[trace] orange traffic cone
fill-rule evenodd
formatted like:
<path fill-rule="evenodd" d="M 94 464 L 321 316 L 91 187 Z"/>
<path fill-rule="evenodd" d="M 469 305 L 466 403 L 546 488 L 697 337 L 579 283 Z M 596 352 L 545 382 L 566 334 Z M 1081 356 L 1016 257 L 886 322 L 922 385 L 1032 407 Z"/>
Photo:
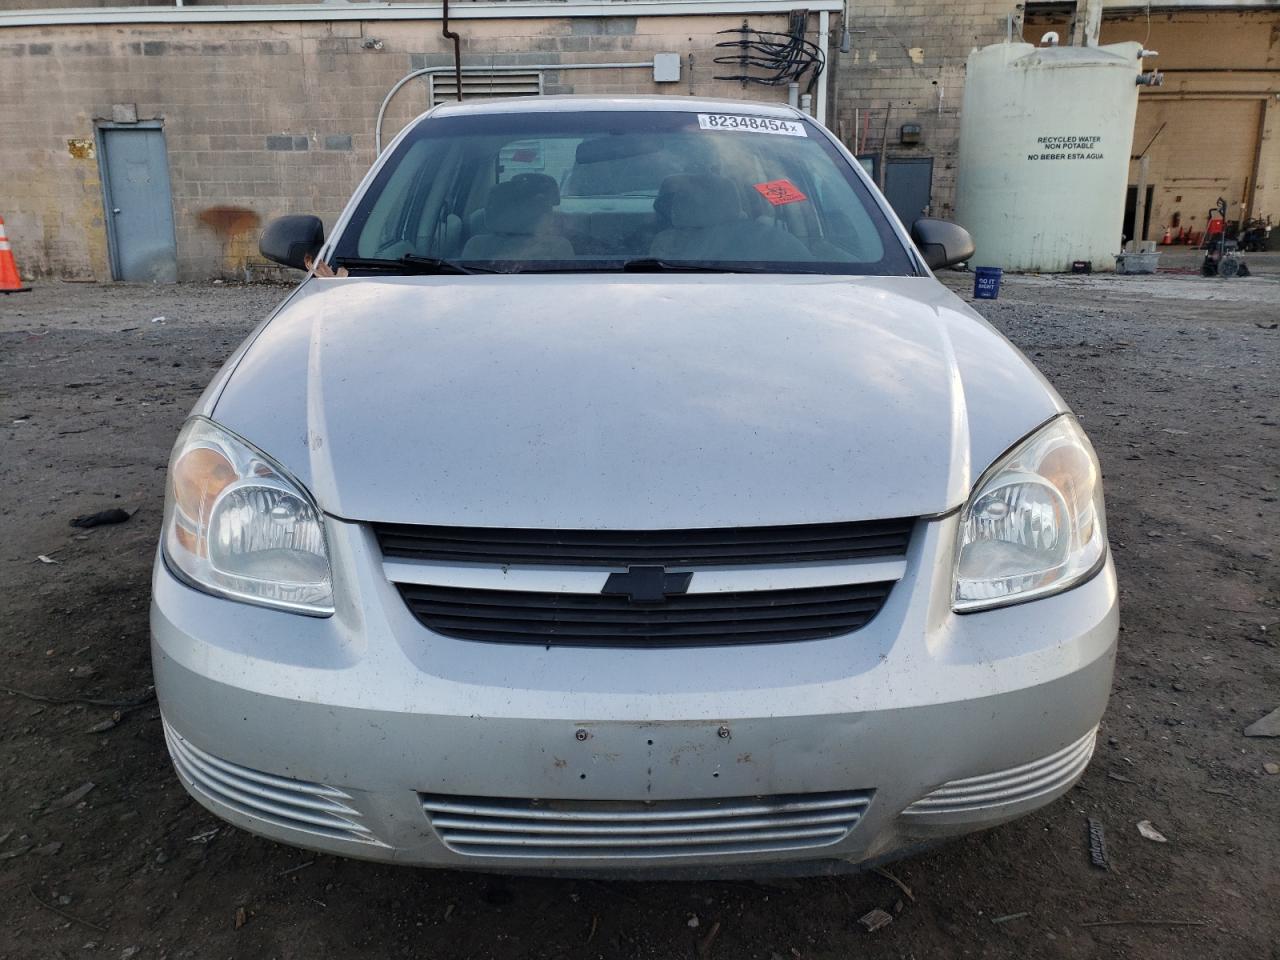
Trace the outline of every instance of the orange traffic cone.
<path fill-rule="evenodd" d="M 0 293 L 26 292 L 31 290 L 31 286 L 24 286 L 19 275 L 15 259 L 5 233 L 3 218 L 0 218 Z"/>

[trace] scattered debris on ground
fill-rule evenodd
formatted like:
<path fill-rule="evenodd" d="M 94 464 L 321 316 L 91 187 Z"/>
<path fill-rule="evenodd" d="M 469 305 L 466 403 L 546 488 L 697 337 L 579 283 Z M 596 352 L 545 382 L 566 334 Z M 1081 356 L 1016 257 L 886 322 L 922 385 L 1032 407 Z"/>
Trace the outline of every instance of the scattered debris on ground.
<path fill-rule="evenodd" d="M 1280 707 L 1264 717 L 1250 725 L 1244 731 L 1245 736 L 1254 737 L 1280 737 Z"/>
<path fill-rule="evenodd" d="M 1143 837 L 1149 840 L 1160 843 L 1167 843 L 1168 839 L 1147 820 L 1142 820 L 1137 823 L 1137 830 Z"/>
<path fill-rule="evenodd" d="M 860 917 L 858 921 L 868 932 L 874 932 L 883 928 L 893 922 L 893 915 L 879 908 L 875 908 Z"/>
<path fill-rule="evenodd" d="M 720 921 L 713 921 L 708 933 L 697 942 L 697 953 L 699 957 L 709 957 L 711 953 L 713 945 L 720 931 L 721 927 Z"/>
<path fill-rule="evenodd" d="M 85 782 L 85 783 L 46 805 L 48 810 L 58 810 L 73 806 L 85 798 L 95 787 L 94 782 Z"/>
<path fill-rule="evenodd" d="M 131 514 L 120 508 L 110 508 L 86 515 L 76 517 L 70 521 L 70 526 L 86 529 L 104 525 L 120 524 L 130 519 Z"/>
<path fill-rule="evenodd" d="M 1022 919 L 1030 916 L 1030 912 L 1026 911 L 1004 915 L 992 919 L 992 923 L 996 925 L 1001 925 L 1016 920 Z"/>
<path fill-rule="evenodd" d="M 1088 834 L 1091 864 L 1101 869 L 1108 869 L 1109 863 L 1106 848 L 1104 826 L 1101 821 L 1095 818 L 1088 818 Z"/>

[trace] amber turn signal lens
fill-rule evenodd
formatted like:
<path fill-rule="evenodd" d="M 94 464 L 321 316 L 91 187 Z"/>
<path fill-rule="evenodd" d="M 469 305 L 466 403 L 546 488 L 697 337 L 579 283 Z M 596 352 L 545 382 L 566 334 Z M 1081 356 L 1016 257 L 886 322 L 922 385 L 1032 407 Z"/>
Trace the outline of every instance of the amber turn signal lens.
<path fill-rule="evenodd" d="M 172 477 L 176 502 L 185 519 L 195 526 L 200 526 L 207 517 L 214 501 L 225 488 L 238 479 L 234 466 L 221 452 L 208 447 L 198 447 L 188 451 L 181 456 L 173 468 Z"/>

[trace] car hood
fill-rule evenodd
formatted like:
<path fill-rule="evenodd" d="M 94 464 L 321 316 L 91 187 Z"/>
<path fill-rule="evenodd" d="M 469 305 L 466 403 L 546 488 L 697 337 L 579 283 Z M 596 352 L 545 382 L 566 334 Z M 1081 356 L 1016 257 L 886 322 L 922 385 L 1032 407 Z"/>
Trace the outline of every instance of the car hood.
<path fill-rule="evenodd" d="M 1012 443 L 1063 408 L 1061 400 L 1019 352 L 933 278 L 609 274 L 309 279 L 240 351 L 208 393 L 201 410 L 265 451 L 310 487 L 322 509 L 340 518 L 420 524 L 638 529 L 806 523 L 937 514 L 962 504 L 977 475 Z"/>

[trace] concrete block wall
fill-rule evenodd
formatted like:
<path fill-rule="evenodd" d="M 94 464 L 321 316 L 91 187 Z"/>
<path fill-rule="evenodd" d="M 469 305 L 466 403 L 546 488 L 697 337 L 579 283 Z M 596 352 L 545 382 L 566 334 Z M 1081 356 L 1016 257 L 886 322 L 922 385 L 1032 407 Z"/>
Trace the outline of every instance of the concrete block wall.
<path fill-rule="evenodd" d="M 966 58 L 972 49 L 1005 40 L 1012 15 L 1014 36 L 1020 33 L 1020 5 L 1008 0 L 960 0 L 954 3 L 922 2 L 909 3 L 878 2 L 850 4 L 850 53 L 833 55 L 838 66 L 833 77 L 831 127 L 849 147 L 862 154 L 880 155 L 887 109 L 889 117 L 886 157 L 933 157 L 932 215 L 945 218 L 953 216 L 961 102 Z M 899 130 L 905 122 L 921 125 L 920 144 L 911 147 L 899 143 Z M 838 43 L 839 26 L 833 30 L 833 43 Z"/>
<path fill-rule="evenodd" d="M 0 31 L 0 165 L 5 174 L 0 207 L 24 275 L 111 279 L 94 121 L 112 119 L 114 107 L 136 108 L 137 119 L 164 121 L 181 279 L 259 275 L 267 266 L 256 250 L 261 225 L 279 214 L 313 212 L 331 226 L 374 158 L 374 119 L 386 90 L 413 68 L 453 62 L 437 21 L 343 21 L 106 26 L 11 27 Z M 651 69 L 546 72 L 544 79 L 548 93 L 670 93 L 785 101 L 785 91 L 713 80 L 716 31 L 740 26 L 741 17 L 621 17 L 455 21 L 463 40 L 464 65 L 488 66 L 652 60 L 654 52 L 680 52 L 683 70 L 679 84 L 654 84 Z M 426 106 L 426 84 L 410 84 L 389 109 L 383 143 Z M 785 30 L 786 16 L 750 18 L 760 29 Z"/>

